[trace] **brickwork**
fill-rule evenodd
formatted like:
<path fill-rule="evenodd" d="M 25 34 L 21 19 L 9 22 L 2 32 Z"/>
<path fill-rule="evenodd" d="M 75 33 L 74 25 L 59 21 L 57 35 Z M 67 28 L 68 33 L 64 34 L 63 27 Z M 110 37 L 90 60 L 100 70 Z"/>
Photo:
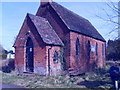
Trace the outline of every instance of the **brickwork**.
<path fill-rule="evenodd" d="M 54 11 L 50 10 L 52 8 L 50 7 L 48 8 L 50 9 L 45 12 L 44 11 L 45 11 L 43 7 L 43 11 L 42 14 L 40 11 L 38 14 L 43 17 L 46 18 L 47 18 L 47 19 L 57 34 L 63 42 L 64 44 L 64 48 L 63 46 L 64 52 L 68 52 L 66 53 L 64 53 L 64 59 L 65 59 L 67 64 L 66 65 L 67 70 L 70 66 L 70 61 L 69 63 L 70 59 L 70 56 L 69 58 L 70 54 L 69 51 L 70 53 L 70 47 L 69 49 L 70 45 L 69 42 L 70 44 L 70 34 L 68 29 L 63 23 L 61 20 Z M 42 9 L 41 7 L 40 9 Z M 43 14 L 44 13 L 46 14 Z"/>
<path fill-rule="evenodd" d="M 63 58 L 62 58 L 65 62 L 67 64 L 64 64 L 67 70 L 69 71 L 69 69 L 73 68 L 73 70 L 78 70 L 82 73 L 84 72 L 93 70 L 96 67 L 103 67 L 105 64 L 105 41 L 99 40 L 80 33 L 72 30 L 68 30 L 71 28 L 69 27 L 67 27 L 66 23 L 61 18 L 50 5 L 48 6 L 43 7 L 38 9 L 37 16 L 38 16 L 46 18 L 47 21 L 44 22 L 50 22 L 47 24 L 50 24 L 54 31 L 53 30 L 52 36 L 54 32 L 56 34 L 57 34 L 61 41 L 64 45 L 63 47 L 59 45 L 49 44 L 48 44 L 45 42 L 44 41 L 40 34 L 39 35 L 40 30 L 37 31 L 35 24 L 39 27 L 40 27 L 40 23 L 36 20 L 34 20 L 34 24 L 33 24 L 29 17 L 26 17 L 26 18 L 20 31 L 18 35 L 14 46 L 15 48 L 15 66 L 17 71 L 21 73 L 22 72 L 26 72 L 26 44 L 28 37 L 30 37 L 33 43 L 34 49 L 33 47 L 34 53 L 34 73 L 39 73 L 37 74 L 43 75 L 50 76 L 48 75 L 54 76 L 61 75 L 63 71 L 62 70 L 61 60 L 60 57 L 61 53 L 60 52 L 62 48 L 63 50 Z M 76 55 L 76 41 L 78 37 L 80 44 L 80 46 L 79 55 Z M 88 60 L 88 57 L 88 41 L 90 41 L 90 56 Z M 58 52 L 58 58 L 56 63 L 54 60 L 54 56 L 55 52 Z M 49 42 L 53 37 L 52 38 L 45 38 L 45 40 Z M 97 47 L 98 54 L 96 54 L 96 43 L 98 44 L 98 49 Z M 43 33 L 41 34 L 45 34 L 45 37 L 47 37 L 46 33 Z M 68 18 L 64 20 L 68 20 L 70 18 Z M 44 32 L 44 29 L 40 31 Z M 103 50 L 102 51 L 103 44 L 104 46 Z M 49 31 L 47 28 L 48 32 L 47 33 L 49 33 Z M 92 24 L 87 24 L 90 25 Z M 104 51 L 104 55 L 103 53 Z"/>
<path fill-rule="evenodd" d="M 88 69 L 91 70 L 95 68 L 95 66 L 99 67 L 103 67 L 104 65 L 105 57 L 105 53 L 104 55 L 103 57 L 102 52 L 102 44 L 106 45 L 105 44 L 105 42 L 100 41 L 87 36 L 82 35 L 74 32 L 70 32 L 70 47 L 71 45 L 70 50 L 70 67 L 73 68 L 78 68 L 82 71 L 88 71 Z M 92 51 L 91 49 L 90 55 L 90 59 L 91 60 L 87 61 L 87 52 L 86 45 L 89 39 L 91 47 L 94 47 L 95 50 L 96 46 L 96 43 L 98 43 L 98 56 L 96 56 L 96 49 L 94 52 L 94 50 Z M 77 38 L 79 39 L 80 43 L 80 54 L 79 58 L 81 58 L 77 60 L 76 57 L 76 42 Z M 104 52 L 105 52 L 105 48 L 104 47 Z"/>
<path fill-rule="evenodd" d="M 39 44 L 36 38 L 35 35 L 38 35 L 34 33 L 36 33 L 35 30 L 32 31 L 33 28 L 29 29 L 31 28 L 28 27 L 27 22 L 24 22 L 22 29 L 20 32 L 20 34 L 18 36 L 19 39 L 17 40 L 17 44 L 15 48 L 15 60 L 16 70 L 20 72 L 26 72 L 26 43 L 29 36 L 32 40 L 34 44 L 34 73 L 39 73 L 41 75 L 45 75 L 46 73 L 46 66 L 45 68 L 46 64 L 46 60 L 45 62 L 46 58 L 46 48 L 44 44 L 43 45 L 42 41 L 43 40 L 39 41 L 40 42 Z M 26 33 L 28 32 L 30 31 L 30 32 L 27 36 Z"/>
<path fill-rule="evenodd" d="M 61 70 L 61 62 L 60 62 L 60 49 L 62 48 L 58 46 L 52 46 L 52 47 L 51 46 L 48 46 L 46 47 L 46 55 L 47 57 L 46 57 L 47 76 L 49 73 L 51 76 L 57 76 L 57 75 L 61 75 L 62 72 L 62 70 Z M 54 57 L 54 54 L 56 50 L 58 52 L 58 62 L 57 63 L 54 63 L 53 58 Z M 48 69 L 49 66 L 48 66 L 48 63 L 50 63 L 50 73 Z M 48 59 L 50 59 L 48 60 Z M 48 62 L 48 61 L 50 61 Z"/>

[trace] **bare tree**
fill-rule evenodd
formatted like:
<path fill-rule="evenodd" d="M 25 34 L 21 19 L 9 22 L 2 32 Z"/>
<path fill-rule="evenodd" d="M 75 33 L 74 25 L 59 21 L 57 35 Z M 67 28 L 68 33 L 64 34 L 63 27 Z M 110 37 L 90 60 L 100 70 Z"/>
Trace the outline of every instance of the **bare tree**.
<path fill-rule="evenodd" d="M 110 1 L 108 2 L 109 1 L 105 2 L 105 3 L 108 8 L 106 9 L 107 8 L 103 8 L 104 15 L 100 16 L 101 15 L 96 15 L 97 17 L 103 20 L 107 23 L 113 25 L 110 27 L 112 27 L 110 31 L 110 32 L 107 33 L 110 34 L 114 32 L 118 32 L 118 37 L 117 35 L 115 40 L 108 40 L 107 49 L 107 59 L 109 60 L 113 59 L 114 60 L 120 60 L 120 1 L 118 2 L 114 2 Z"/>
<path fill-rule="evenodd" d="M 114 27 L 113 25 L 111 29 L 110 32 L 107 33 L 110 34 L 113 32 L 118 32 L 118 36 L 116 36 L 116 39 L 120 38 L 120 1 L 119 3 L 110 1 L 105 2 L 106 6 L 107 4 L 108 9 L 103 8 L 102 10 L 104 11 L 104 16 L 96 15 L 97 17 L 103 20 L 107 23 L 114 25 Z"/>

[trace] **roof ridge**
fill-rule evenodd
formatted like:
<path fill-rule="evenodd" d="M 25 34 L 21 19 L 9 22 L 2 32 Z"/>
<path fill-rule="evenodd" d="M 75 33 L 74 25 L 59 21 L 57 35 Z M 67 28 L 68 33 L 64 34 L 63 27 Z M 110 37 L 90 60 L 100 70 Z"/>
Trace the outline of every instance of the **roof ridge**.
<path fill-rule="evenodd" d="M 53 2 L 49 3 L 49 4 L 58 15 L 61 19 L 65 25 L 66 25 L 69 30 L 84 34 L 85 35 L 92 37 L 96 39 L 98 39 L 104 41 L 105 41 L 105 40 L 96 29 L 91 23 L 90 21 L 77 14 L 70 10 L 55 2 Z M 69 19 L 68 17 L 69 15 Z"/>

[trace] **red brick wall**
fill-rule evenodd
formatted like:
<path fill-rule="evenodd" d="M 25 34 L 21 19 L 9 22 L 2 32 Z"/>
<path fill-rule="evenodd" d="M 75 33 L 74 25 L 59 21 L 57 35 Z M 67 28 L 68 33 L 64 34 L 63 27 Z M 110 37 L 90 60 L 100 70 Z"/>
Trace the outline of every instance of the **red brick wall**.
<path fill-rule="evenodd" d="M 50 10 L 49 10 L 45 12 L 40 13 L 43 14 L 48 20 L 55 31 L 61 39 L 63 42 L 65 46 L 63 47 L 64 49 L 64 58 L 66 61 L 66 67 L 69 68 L 78 68 L 82 71 L 80 72 L 88 71 L 88 69 L 91 70 L 94 68 L 94 62 L 96 63 L 98 67 L 103 67 L 105 59 L 105 56 L 102 56 L 102 44 L 106 45 L 105 44 L 105 43 L 99 40 L 94 39 L 90 37 L 85 36 L 74 32 L 69 32 L 69 31 L 61 20 L 54 11 Z M 45 45 L 40 37 L 31 23 L 26 22 L 30 20 L 28 20 L 26 19 L 19 34 L 17 38 L 16 45 L 15 54 L 16 52 L 15 57 L 16 69 L 20 69 L 18 70 L 22 72 L 25 71 L 26 71 L 25 67 L 25 58 L 26 54 L 25 53 L 26 49 L 20 46 L 25 46 L 28 37 L 32 37 L 31 38 L 34 44 L 34 71 L 35 73 L 39 73 L 41 75 L 47 75 L 49 74 L 48 69 L 48 48 L 49 50 L 50 46 L 45 47 Z M 61 73 L 61 65 L 60 61 L 56 64 L 53 63 L 53 58 L 54 52 L 55 50 L 59 52 L 60 55 L 60 47 L 58 46 L 53 46 L 50 51 L 50 75 L 60 75 Z M 98 55 L 97 57 L 95 52 L 91 52 L 90 55 L 91 56 L 89 61 L 88 62 L 86 58 L 87 54 L 86 45 L 88 41 L 89 39 L 90 41 L 91 46 L 96 46 L 96 41 L 98 44 Z M 75 47 L 76 39 L 79 38 L 80 44 L 80 59 L 76 60 L 76 45 Z M 28 35 L 26 35 L 26 31 L 27 32 L 30 31 L 32 32 Z M 30 27 L 28 27 L 28 23 L 29 24 Z M 77 64 L 76 62 L 77 60 Z"/>
<path fill-rule="evenodd" d="M 16 44 L 15 47 L 15 62 L 16 70 L 20 70 L 18 71 L 22 72 L 26 71 L 26 49 L 25 44 L 26 46 L 27 38 L 29 37 L 31 38 L 34 44 L 34 73 L 39 73 L 41 75 L 45 75 L 46 73 L 46 60 L 45 62 L 46 58 L 46 49 L 45 45 L 44 45 L 42 40 L 37 34 L 36 29 L 35 31 L 34 27 L 28 27 L 28 23 L 25 19 L 25 21 L 19 34 L 17 38 Z M 26 34 L 29 30 L 30 32 L 27 36 Z M 39 37 L 39 42 L 37 41 L 38 39 Z"/>
<path fill-rule="evenodd" d="M 85 36 L 74 32 L 70 32 L 70 67 L 73 68 L 78 68 L 82 71 L 88 70 L 87 71 L 89 70 L 87 69 L 91 70 L 96 67 L 94 67 L 94 62 L 96 63 L 98 67 L 102 67 L 104 66 L 105 56 L 105 54 L 103 57 L 102 52 L 102 44 L 106 45 L 104 44 L 106 43 L 99 40 L 94 39 L 90 37 Z M 91 50 L 90 55 L 90 61 L 87 61 L 86 54 L 87 56 L 87 52 L 86 45 L 89 39 L 91 46 L 95 46 L 96 48 L 96 43 L 98 43 L 98 56 L 96 56 L 96 52 L 92 52 Z M 79 38 L 80 44 L 80 58 L 77 62 L 79 63 L 76 63 L 76 39 Z M 104 51 L 105 53 L 105 49 L 104 47 Z"/>
<path fill-rule="evenodd" d="M 81 45 L 81 50 L 80 55 L 81 55 L 79 60 L 77 61 L 81 63 L 78 64 L 78 69 L 79 68 L 81 68 L 81 70 L 85 70 L 90 69 L 95 67 L 91 67 L 93 66 L 93 62 L 95 62 L 96 63 L 97 61 L 97 65 L 98 67 L 102 67 L 104 64 L 104 60 L 102 60 L 106 57 L 103 58 L 102 54 L 101 51 L 102 53 L 101 47 L 102 49 L 102 43 L 105 43 L 99 40 L 94 39 L 83 35 L 77 34 L 77 33 L 74 35 L 71 34 L 68 29 L 56 13 L 50 6 L 46 9 L 47 8 L 40 8 L 37 13 L 37 15 L 41 16 L 45 18 L 47 18 L 47 19 L 50 23 L 55 31 L 61 39 L 63 42 L 65 46 L 64 47 L 64 59 L 65 59 L 67 64 L 66 65 L 67 68 L 76 67 L 77 65 L 74 63 L 76 63 L 75 60 L 76 59 L 75 56 L 76 58 L 75 53 L 75 44 L 77 36 L 79 37 Z M 86 59 L 87 52 L 86 48 L 86 44 L 89 39 L 91 43 L 91 46 L 96 46 L 96 41 L 98 44 L 98 52 L 99 50 L 98 54 L 99 53 L 97 57 L 95 52 L 91 52 L 90 55 L 91 56 L 90 59 L 89 63 Z M 89 64 L 86 64 L 87 63 Z"/>
<path fill-rule="evenodd" d="M 45 18 L 47 18 L 47 19 L 57 34 L 63 42 L 64 44 L 64 48 L 63 48 L 65 53 L 64 54 L 64 60 L 65 58 L 67 65 L 66 63 L 66 68 L 69 68 L 70 66 L 70 62 L 69 64 L 70 59 L 69 55 L 70 57 L 69 51 L 70 53 L 70 47 L 69 49 L 70 45 L 69 42 L 70 44 L 70 37 L 69 30 L 68 29 L 59 17 L 56 13 L 57 12 L 53 12 L 55 11 L 50 7 L 48 9 L 44 11 L 44 9 L 40 8 L 42 9 L 38 11 L 37 15 L 39 15 Z M 44 13 L 46 14 L 43 14 Z"/>
<path fill-rule="evenodd" d="M 61 75 L 62 71 L 61 69 L 61 65 L 60 58 L 58 59 L 58 63 L 54 63 L 53 58 L 55 50 L 56 51 L 57 51 L 59 55 L 57 56 L 60 56 L 60 49 L 62 49 L 58 46 L 54 46 L 50 47 L 52 46 L 47 46 L 46 49 L 46 57 L 47 55 L 46 60 L 46 64 L 47 70 L 46 74 L 48 75 L 49 74 L 48 70 L 49 72 L 48 67 L 48 57 L 50 60 L 50 75 L 52 76 Z M 48 56 L 48 49 L 51 48 L 50 51 L 50 59 Z"/>
<path fill-rule="evenodd" d="M 25 71 L 24 70 L 24 51 L 23 53 L 24 49 L 25 48 L 16 47 L 15 50 L 15 67 L 16 71 L 21 72 Z"/>
<path fill-rule="evenodd" d="M 18 70 L 20 72 L 25 72 L 26 70 L 26 44 L 28 38 L 29 36 L 32 40 L 34 45 L 34 73 L 37 73 L 41 75 L 47 75 L 49 74 L 48 69 L 48 49 L 51 47 L 49 46 L 46 47 L 46 46 L 43 42 L 41 38 L 38 36 L 36 31 L 34 27 L 32 27 L 33 25 L 25 20 L 25 21 L 21 30 L 17 38 L 17 40 L 15 46 L 15 62 L 16 70 Z M 57 51 L 59 54 L 60 56 L 60 47 L 58 46 L 53 46 L 50 51 L 50 75 L 61 75 L 61 65 L 60 60 L 59 58 L 58 63 L 54 64 L 53 59 L 54 52 Z M 29 30 L 30 32 L 27 36 L 26 34 Z M 31 27 L 28 27 L 28 23 L 29 25 Z"/>

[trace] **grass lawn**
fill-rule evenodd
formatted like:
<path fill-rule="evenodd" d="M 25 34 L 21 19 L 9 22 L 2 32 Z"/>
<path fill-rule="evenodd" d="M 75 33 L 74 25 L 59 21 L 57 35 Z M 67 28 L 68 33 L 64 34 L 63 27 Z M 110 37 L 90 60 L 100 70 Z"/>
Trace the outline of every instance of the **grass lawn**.
<path fill-rule="evenodd" d="M 0 75 L 2 75 L 2 82 L 6 84 L 9 84 L 21 86 L 28 88 L 109 88 L 113 85 L 110 84 L 110 80 L 108 76 L 106 75 L 108 74 L 102 75 L 97 75 L 94 73 L 87 73 L 86 75 L 80 76 L 71 77 L 67 76 L 49 76 L 49 77 L 37 75 L 31 76 L 18 76 L 14 74 L 16 72 L 6 73 L 0 72 Z"/>
<path fill-rule="evenodd" d="M 50 77 L 45 76 L 41 76 L 36 74 L 31 76 L 17 76 L 17 75 L 14 70 L 10 73 L 4 73 L 0 71 L 0 75 L 2 78 L 1 80 L 0 78 L 0 82 L 2 81 L 3 83 L 8 84 L 21 86 L 27 88 L 96 88 L 94 89 L 98 88 L 107 89 L 112 87 L 111 82 L 109 75 L 109 73 L 107 72 L 109 68 L 112 64 L 114 62 L 108 61 L 110 62 L 107 62 L 105 67 L 101 69 L 97 69 L 95 72 L 91 72 L 87 73 L 84 75 L 72 77 L 68 76 L 48 76 Z"/>

